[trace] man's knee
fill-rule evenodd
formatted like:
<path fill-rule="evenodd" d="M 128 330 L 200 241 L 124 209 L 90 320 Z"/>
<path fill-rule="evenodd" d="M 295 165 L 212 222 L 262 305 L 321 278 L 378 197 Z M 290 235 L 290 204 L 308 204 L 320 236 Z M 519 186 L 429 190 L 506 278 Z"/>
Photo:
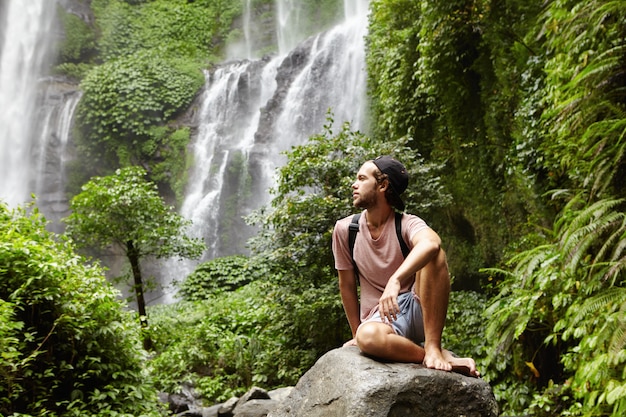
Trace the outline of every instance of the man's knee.
<path fill-rule="evenodd" d="M 357 345 L 362 352 L 370 354 L 374 354 L 378 352 L 385 343 L 385 338 L 391 330 L 386 324 L 375 322 L 369 322 L 361 325 L 358 329 L 356 336 Z"/>

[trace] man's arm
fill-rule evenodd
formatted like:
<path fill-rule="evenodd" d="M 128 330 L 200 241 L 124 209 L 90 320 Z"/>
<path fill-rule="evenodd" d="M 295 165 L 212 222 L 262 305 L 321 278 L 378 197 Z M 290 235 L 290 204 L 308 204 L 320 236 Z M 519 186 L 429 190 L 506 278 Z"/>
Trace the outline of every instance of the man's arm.
<path fill-rule="evenodd" d="M 382 317 L 386 317 L 391 321 L 396 319 L 396 315 L 399 311 L 399 307 L 397 303 L 397 298 L 402 285 L 408 280 L 413 279 L 416 273 L 431 261 L 440 251 L 441 240 L 437 233 L 429 228 L 420 231 L 413 236 L 412 241 L 413 247 L 404 261 L 396 271 L 390 278 L 379 301 L 379 309 Z"/>
<path fill-rule="evenodd" d="M 359 303 L 358 299 L 356 278 L 353 270 L 338 270 L 340 293 L 345 313 L 350 326 L 353 338 L 355 337 L 357 329 L 360 324 L 360 318 Z"/>

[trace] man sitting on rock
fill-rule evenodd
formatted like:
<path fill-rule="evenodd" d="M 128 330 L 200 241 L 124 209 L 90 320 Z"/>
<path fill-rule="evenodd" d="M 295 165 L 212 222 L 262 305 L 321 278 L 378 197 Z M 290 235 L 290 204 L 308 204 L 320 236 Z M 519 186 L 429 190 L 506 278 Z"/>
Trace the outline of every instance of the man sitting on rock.
<path fill-rule="evenodd" d="M 380 359 L 398 362 L 423 363 L 426 367 L 446 371 L 454 371 L 473 376 L 479 376 L 474 360 L 470 358 L 459 358 L 441 347 L 441 337 L 446 318 L 450 289 L 450 280 L 445 253 L 441 246 L 440 237 L 418 216 L 407 214 L 401 216 L 401 236 L 409 250 L 405 259 L 397 234 L 395 208 L 402 212 L 405 206 L 400 196 L 408 187 L 408 174 L 403 164 L 388 156 L 381 156 L 362 165 L 352 186 L 354 206 L 364 209 L 358 221 L 358 232 L 351 251 L 349 241 L 349 232 L 352 216 L 337 221 L 333 234 L 332 247 L 339 278 L 340 293 L 353 338 L 343 346 L 357 345 L 363 353 Z M 360 309 L 357 291 L 357 278 L 361 286 Z"/>

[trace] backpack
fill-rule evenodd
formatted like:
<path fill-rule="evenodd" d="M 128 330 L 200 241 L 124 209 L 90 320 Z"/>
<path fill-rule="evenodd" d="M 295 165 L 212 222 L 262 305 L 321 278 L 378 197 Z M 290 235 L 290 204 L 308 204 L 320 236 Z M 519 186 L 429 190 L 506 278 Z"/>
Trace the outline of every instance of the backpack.
<path fill-rule="evenodd" d="M 357 234 L 359 230 L 359 224 L 358 224 L 361 214 L 362 213 L 358 213 L 353 216 L 351 222 L 349 226 L 349 245 L 351 257 L 352 262 L 357 283 L 359 282 L 358 273 L 358 268 L 354 259 L 353 253 L 354 251 L 354 246 Z M 410 251 L 408 246 L 404 240 L 402 236 L 401 226 L 401 222 L 403 214 L 399 212 L 395 212 L 395 224 L 396 234 L 404 257 L 405 259 Z"/>

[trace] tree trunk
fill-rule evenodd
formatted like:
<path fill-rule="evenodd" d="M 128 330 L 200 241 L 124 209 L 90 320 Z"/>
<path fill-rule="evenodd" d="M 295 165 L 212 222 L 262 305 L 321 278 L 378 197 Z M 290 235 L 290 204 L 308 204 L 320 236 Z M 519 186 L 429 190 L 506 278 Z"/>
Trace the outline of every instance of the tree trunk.
<path fill-rule="evenodd" d="M 134 288 L 139 315 L 142 329 L 146 330 L 148 325 L 145 301 L 143 283 L 139 261 L 139 254 L 132 240 L 127 241 L 127 256 L 131 265 L 134 282 Z M 148 350 L 152 348 L 152 343 L 150 337 L 145 333 L 143 339 L 144 348 Z"/>

